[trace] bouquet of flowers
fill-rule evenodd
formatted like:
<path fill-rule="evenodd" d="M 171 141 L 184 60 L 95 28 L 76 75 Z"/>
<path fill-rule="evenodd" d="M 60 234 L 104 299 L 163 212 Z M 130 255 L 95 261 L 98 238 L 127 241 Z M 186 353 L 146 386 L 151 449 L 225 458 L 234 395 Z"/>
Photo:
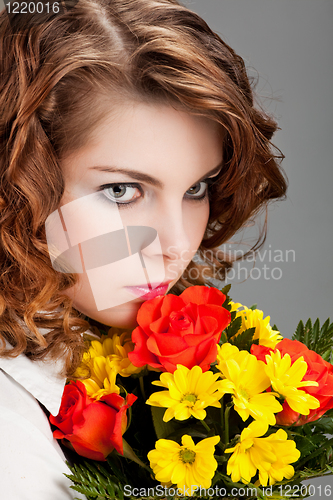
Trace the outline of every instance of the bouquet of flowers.
<path fill-rule="evenodd" d="M 138 312 L 137 325 L 133 332 L 112 328 L 98 339 L 88 341 L 89 346 L 73 379 L 66 385 L 59 414 L 50 418 L 55 437 L 72 448 L 82 458 L 70 465 L 72 488 L 86 495 L 88 499 L 118 499 L 198 497 L 202 498 L 255 499 L 317 496 L 314 485 L 305 486 L 303 480 L 333 473 L 333 409 L 333 325 L 327 320 L 321 328 L 318 321 L 299 324 L 293 339 L 285 339 L 256 306 L 248 308 L 230 300 L 228 286 L 221 291 L 213 287 L 192 286 L 178 296 L 170 294 L 145 301 Z M 330 485 L 325 485 L 321 496 L 331 497 Z"/>

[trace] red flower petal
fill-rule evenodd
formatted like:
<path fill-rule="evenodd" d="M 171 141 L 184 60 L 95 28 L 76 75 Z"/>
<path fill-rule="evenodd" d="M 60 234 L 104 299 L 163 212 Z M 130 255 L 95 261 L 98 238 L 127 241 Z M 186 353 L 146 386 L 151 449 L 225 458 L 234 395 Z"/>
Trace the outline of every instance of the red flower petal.
<path fill-rule="evenodd" d="M 90 447 L 85 445 L 85 442 L 82 442 L 80 439 L 73 436 L 70 441 L 75 451 L 81 456 L 94 460 L 100 461 L 104 461 L 107 459 L 106 458 L 102 452 L 95 449 L 91 449 Z"/>
<path fill-rule="evenodd" d="M 216 345 L 224 328 L 230 323 L 230 312 L 220 306 L 225 302 L 225 295 L 217 289 L 201 286 L 195 286 L 185 290 L 179 297 L 172 295 L 156 298 L 143 304 L 140 309 L 137 318 L 139 325 L 133 332 L 132 339 L 135 344 L 135 350 L 128 356 L 134 365 L 139 366 L 146 364 L 172 372 L 176 369 L 177 363 L 191 368 L 196 365 L 202 363 L 206 370 L 216 358 Z"/>
<path fill-rule="evenodd" d="M 187 349 L 180 353 L 173 355 L 168 355 L 168 357 L 161 357 L 158 359 L 167 372 L 173 373 L 177 369 L 177 364 L 181 364 L 186 367 L 190 369 L 197 364 L 196 359 L 196 347 L 188 347 Z"/>
<path fill-rule="evenodd" d="M 127 354 L 132 364 L 138 367 L 143 366 L 147 364 L 154 367 L 160 367 L 157 357 L 148 350 L 147 345 L 148 336 L 145 333 L 143 329 L 139 325 L 132 333 L 132 340 L 135 344 L 135 350 Z"/>
<path fill-rule="evenodd" d="M 274 352 L 274 350 L 270 348 L 260 345 L 252 344 L 251 349 L 251 354 L 255 355 L 257 359 L 262 361 L 266 363 L 266 359 L 265 357 L 267 353 L 268 355 L 272 352 Z"/>
<path fill-rule="evenodd" d="M 58 415 L 56 416 L 50 415 L 49 419 L 51 423 L 59 428 L 64 435 L 73 433 L 73 425 L 79 424 L 84 421 L 83 412 L 86 406 L 94 401 L 87 396 L 86 388 L 83 383 L 79 381 L 72 381 L 67 385 L 65 386 Z"/>
<path fill-rule="evenodd" d="M 67 439 L 69 439 L 76 451 L 81 454 L 83 450 L 79 451 L 77 450 L 80 445 L 88 449 L 92 452 L 99 452 L 103 454 L 104 459 L 108 456 L 115 447 L 114 428 L 117 423 L 119 433 L 119 424 L 116 419 L 117 415 L 121 410 L 119 412 L 102 402 L 97 401 L 85 408 L 84 413 L 85 421 L 83 425 L 79 426 L 74 426 L 73 431 L 73 436 L 68 436 Z M 83 455 L 90 459 L 92 456 Z M 117 439 L 117 446 L 119 446 L 119 439 Z"/>
<path fill-rule="evenodd" d="M 216 360 L 217 356 L 217 348 L 215 339 L 212 339 L 206 342 L 203 342 L 199 345 L 196 353 L 197 363 L 202 369 L 203 373 L 204 372 L 210 369 L 210 365 Z"/>
<path fill-rule="evenodd" d="M 147 342 L 147 347 L 155 354 L 159 356 L 171 355 L 176 354 L 189 347 L 184 338 L 180 337 L 171 334 L 159 333 L 161 334 L 155 333 Z"/>
<path fill-rule="evenodd" d="M 160 309 L 163 302 L 164 297 L 159 296 L 155 298 L 148 301 L 143 302 L 138 312 L 137 317 L 137 321 L 140 326 L 144 329 L 149 329 L 151 323 L 159 318 L 161 315 Z"/>
<path fill-rule="evenodd" d="M 222 292 L 217 289 L 212 287 L 200 286 L 193 286 L 195 287 L 190 287 L 185 290 L 180 296 L 185 303 L 208 304 L 214 304 L 220 306 L 225 302 L 226 296 Z"/>
<path fill-rule="evenodd" d="M 230 324 L 231 320 L 231 313 L 227 310 L 219 306 L 213 305 L 198 305 L 198 315 L 201 317 L 213 317 L 217 322 L 217 329 L 221 332 Z"/>
<path fill-rule="evenodd" d="M 184 306 L 185 305 L 180 295 L 179 297 L 171 294 L 164 297 L 163 296 L 163 301 L 161 307 L 161 316 L 169 316 L 172 312 L 181 310 Z"/>
<path fill-rule="evenodd" d="M 169 331 L 169 318 L 167 317 L 163 317 L 159 318 L 150 324 L 150 333 L 158 333 L 156 332 L 162 333 L 166 332 L 165 333 Z"/>

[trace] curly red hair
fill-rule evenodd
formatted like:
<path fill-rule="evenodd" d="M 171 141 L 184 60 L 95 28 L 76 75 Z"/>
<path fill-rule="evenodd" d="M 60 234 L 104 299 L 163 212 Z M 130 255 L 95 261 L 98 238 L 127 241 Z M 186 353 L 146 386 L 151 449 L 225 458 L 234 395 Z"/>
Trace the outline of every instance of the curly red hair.
<path fill-rule="evenodd" d="M 12 15 L 10 21 L 4 10 L 0 16 L 0 182 L 0 339 L 11 343 L 11 349 L 2 348 L 1 356 L 15 356 L 23 352 L 32 359 L 65 356 L 68 374 L 74 369 L 80 358 L 83 347 L 82 334 L 90 326 L 72 306 L 72 302 L 63 292 L 76 283 L 77 275 L 59 273 L 53 269 L 49 257 L 45 233 L 45 220 L 58 206 L 64 189 L 60 160 L 84 144 L 106 113 L 105 99 L 136 99 L 147 102 L 168 103 L 190 113 L 207 117 L 221 124 L 225 130 L 224 153 L 224 166 L 210 193 L 211 211 L 206 233 L 199 250 L 205 266 L 214 275 L 213 267 L 222 276 L 232 263 L 217 258 L 216 250 L 271 200 L 285 196 L 286 181 L 270 140 L 277 127 L 275 121 L 254 106 L 252 89 L 242 60 L 198 15 L 172 0 L 79 0 L 68 11 L 56 14 Z M 201 284 L 203 279 L 192 280 L 188 271 L 199 264 L 192 262 L 177 285 L 179 290 L 191 284 Z M 256 244 L 257 249 L 264 240 L 264 232 Z M 39 328 L 46 328 L 50 331 L 43 336 Z"/>

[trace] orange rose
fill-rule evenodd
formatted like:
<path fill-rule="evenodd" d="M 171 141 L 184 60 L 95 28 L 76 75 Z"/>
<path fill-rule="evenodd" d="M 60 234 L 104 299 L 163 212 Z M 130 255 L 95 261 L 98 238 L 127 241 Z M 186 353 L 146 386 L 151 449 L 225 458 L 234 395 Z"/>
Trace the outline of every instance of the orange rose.
<path fill-rule="evenodd" d="M 200 366 L 204 372 L 210 368 L 210 364 L 216 360 L 217 352 L 216 345 L 219 341 L 222 332 L 230 322 L 231 318 L 229 311 L 222 307 L 226 297 L 223 293 L 216 289 L 203 286 L 194 286 L 187 289 L 179 296 L 169 294 L 163 297 L 157 297 L 143 303 L 138 312 L 137 318 L 138 326 L 132 333 L 132 340 L 135 344 L 135 349 L 128 356 L 132 363 L 136 366 L 148 365 L 155 368 L 172 373 L 176 370 L 177 364 L 185 365 L 189 369 L 196 365 Z"/>
<path fill-rule="evenodd" d="M 127 408 L 133 404 L 137 397 L 132 394 L 127 394 L 126 400 L 117 394 L 110 394 L 103 397 L 98 401 L 91 399 L 87 395 L 85 386 L 80 381 L 72 382 L 65 386 L 60 409 L 57 416 L 50 415 L 49 421 L 58 428 L 53 433 L 54 438 L 68 440 L 79 455 L 96 460 L 104 461 L 114 448 L 120 453 L 123 453 L 123 447 L 122 436 L 126 429 L 127 423 Z"/>
<path fill-rule="evenodd" d="M 321 356 L 315 352 L 309 349 L 299 341 L 287 339 L 284 339 L 276 345 L 275 349 L 281 352 L 282 357 L 287 353 L 290 355 L 292 364 L 302 356 L 307 364 L 307 371 L 302 380 L 309 380 L 318 382 L 318 386 L 310 386 L 302 387 L 302 390 L 318 399 L 320 407 L 316 409 L 310 410 L 309 415 L 301 415 L 290 408 L 286 400 L 283 404 L 283 409 L 280 413 L 276 414 L 276 421 L 278 425 L 301 425 L 318 419 L 327 411 L 333 408 L 333 365 L 323 360 Z M 259 359 L 265 362 L 265 354 L 269 354 L 272 350 L 262 346 L 252 345 L 251 352 Z"/>

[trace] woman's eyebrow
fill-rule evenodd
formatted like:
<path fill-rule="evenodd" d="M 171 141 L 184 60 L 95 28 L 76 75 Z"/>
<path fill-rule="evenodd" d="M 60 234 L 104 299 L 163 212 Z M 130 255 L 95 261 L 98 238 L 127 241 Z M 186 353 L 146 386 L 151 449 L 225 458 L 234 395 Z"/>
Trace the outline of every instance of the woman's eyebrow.
<path fill-rule="evenodd" d="M 223 161 L 221 161 L 217 166 L 208 172 L 197 181 L 198 182 L 200 182 L 205 179 L 211 177 L 213 177 L 218 174 L 221 170 L 223 166 Z"/>
<path fill-rule="evenodd" d="M 139 181 L 145 182 L 159 188 L 163 188 L 164 184 L 157 179 L 147 174 L 138 171 L 110 166 L 96 166 L 88 168 L 104 172 L 115 173 L 121 173 L 125 175 L 129 176 Z"/>
<path fill-rule="evenodd" d="M 164 188 L 164 183 L 157 179 L 147 174 L 134 170 L 116 167 L 110 166 L 94 166 L 88 168 L 90 169 L 97 170 L 102 172 L 115 173 L 120 173 L 131 177 L 136 180 L 152 185 L 161 189 Z M 222 162 L 213 169 L 208 172 L 197 181 L 195 182 L 201 182 L 202 180 L 219 172 L 222 167 Z"/>

